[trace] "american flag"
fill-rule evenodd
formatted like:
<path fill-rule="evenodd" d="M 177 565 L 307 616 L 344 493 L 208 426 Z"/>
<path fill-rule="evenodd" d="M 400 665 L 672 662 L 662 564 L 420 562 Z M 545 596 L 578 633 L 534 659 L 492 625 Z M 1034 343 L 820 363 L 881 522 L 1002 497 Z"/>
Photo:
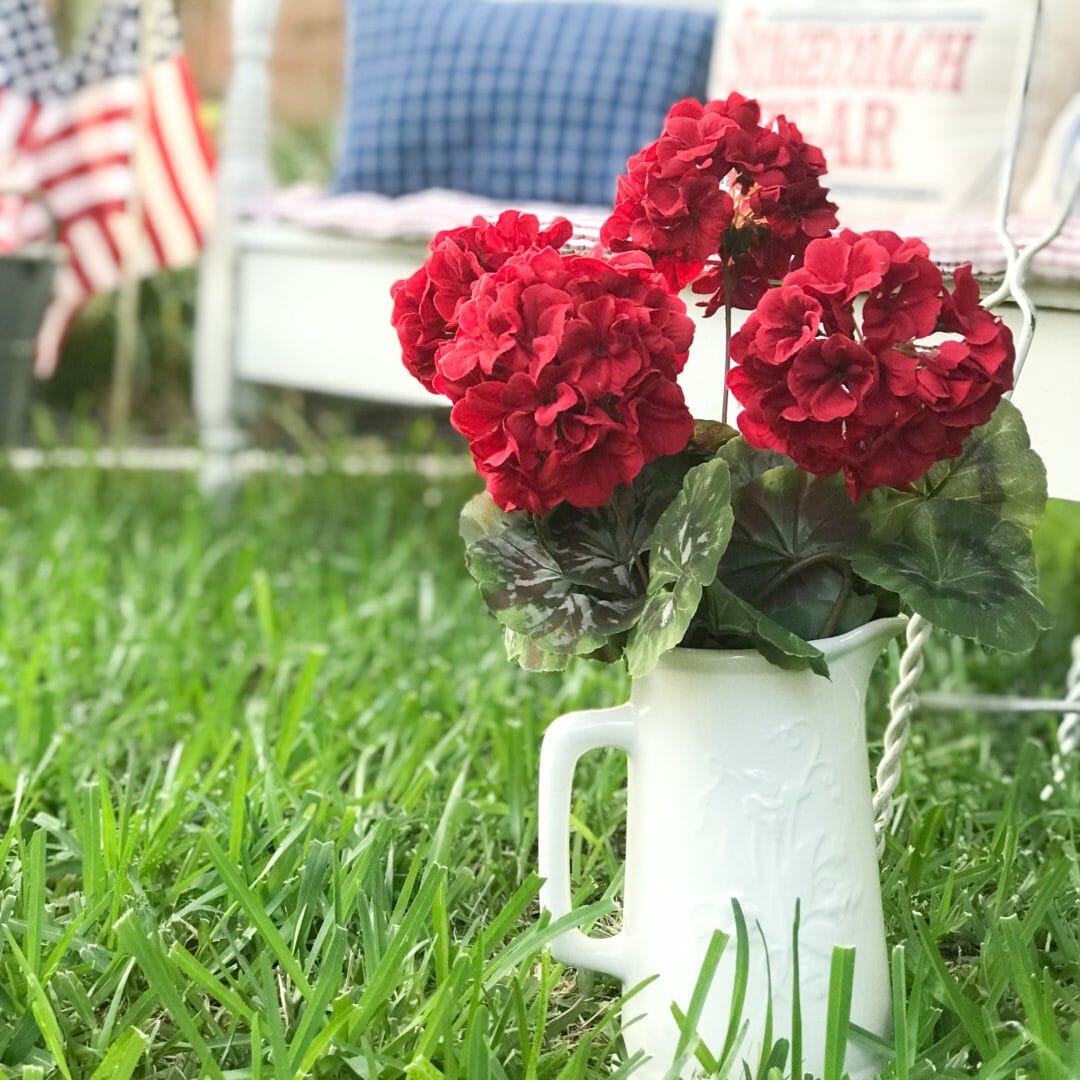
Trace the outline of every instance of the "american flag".
<path fill-rule="evenodd" d="M 197 95 L 181 47 L 179 24 L 171 0 L 105 0 L 95 22 L 69 59 L 61 56 L 50 20 L 39 0 L 0 0 L 0 250 L 17 251 L 46 240 L 53 231 L 66 253 L 37 341 L 37 372 L 45 376 L 55 368 L 64 334 L 75 312 L 90 295 L 115 289 L 129 271 L 141 276 L 190 264 L 197 259 L 213 211 L 212 151 L 198 119 Z"/>

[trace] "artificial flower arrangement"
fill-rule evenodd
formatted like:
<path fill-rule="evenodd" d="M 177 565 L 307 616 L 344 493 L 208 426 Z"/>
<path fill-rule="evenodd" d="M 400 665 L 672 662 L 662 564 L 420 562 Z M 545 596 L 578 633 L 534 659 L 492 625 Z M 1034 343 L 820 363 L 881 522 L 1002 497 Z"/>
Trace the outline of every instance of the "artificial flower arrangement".
<path fill-rule="evenodd" d="M 451 423 L 466 439 L 487 490 L 466 505 L 461 522 L 468 567 L 505 632 L 508 654 L 532 670 L 561 670 L 573 655 L 627 663 L 632 675 L 644 675 L 671 647 L 755 648 L 778 666 L 828 672 L 815 642 L 905 608 L 946 629 L 993 647 L 1022 651 L 1049 622 L 1040 601 L 1030 535 L 1046 500 L 1045 472 L 1017 411 L 1002 395 L 1012 387 L 1014 347 L 1008 327 L 983 308 L 970 265 L 957 268 L 948 283 L 923 242 L 887 232 L 838 231 L 837 207 L 826 197 L 824 156 L 784 117 L 765 127 L 757 103 L 734 93 L 724 101 L 681 101 L 668 112 L 660 138 L 631 157 L 595 250 L 569 249 L 574 227 L 562 218 L 543 230 L 535 217 L 513 211 L 436 235 L 422 269 L 393 287 L 393 318 L 408 370 L 430 390 L 451 399 Z M 695 332 L 680 290 L 701 294 L 706 317 L 723 311 L 726 327 L 724 417 L 693 419 L 678 383 Z M 727 425 L 728 390 L 742 405 L 737 429 Z M 733 308 L 752 311 L 740 329 L 731 333 Z"/>

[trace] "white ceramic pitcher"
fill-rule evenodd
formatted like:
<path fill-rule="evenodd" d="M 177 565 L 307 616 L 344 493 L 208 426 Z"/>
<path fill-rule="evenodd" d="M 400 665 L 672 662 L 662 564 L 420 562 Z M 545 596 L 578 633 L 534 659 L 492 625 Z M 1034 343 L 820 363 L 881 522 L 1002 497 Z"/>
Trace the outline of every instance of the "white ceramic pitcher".
<path fill-rule="evenodd" d="M 634 682 L 630 702 L 616 708 L 572 713 L 556 719 L 545 735 L 540 762 L 539 859 L 542 905 L 557 918 L 571 911 L 568 850 L 570 801 L 575 762 L 587 750 L 615 746 L 629 756 L 624 916 L 621 933 L 602 939 L 571 929 L 551 944 L 558 961 L 618 976 L 627 990 L 656 975 L 623 1009 L 623 1030 L 628 1053 L 643 1050 L 651 1060 L 634 1074 L 636 1080 L 659 1080 L 671 1065 L 679 1035 L 670 1005 L 686 1010 L 714 929 L 731 934 L 697 1030 L 712 1052 L 720 1052 L 727 1029 L 735 962 L 733 897 L 741 904 L 750 932 L 750 977 L 743 1017 L 751 1023 L 741 1056 L 757 1065 L 768 996 L 762 929 L 771 965 L 774 1038 L 790 1036 L 793 964 L 792 931 L 797 900 L 801 907 L 799 956 L 804 1069 L 819 1076 L 823 1067 L 829 973 L 833 946 L 856 947 L 852 1021 L 873 1032 L 885 1034 L 892 1013 L 864 724 L 865 695 L 872 666 L 887 641 L 903 629 L 904 617 L 876 621 L 843 635 L 815 643 L 827 656 L 831 678 L 777 668 L 755 652 L 677 649 L 665 655 L 651 674 Z M 871 1075 L 871 1064 L 850 1047 L 846 1064 L 853 1077 Z"/>

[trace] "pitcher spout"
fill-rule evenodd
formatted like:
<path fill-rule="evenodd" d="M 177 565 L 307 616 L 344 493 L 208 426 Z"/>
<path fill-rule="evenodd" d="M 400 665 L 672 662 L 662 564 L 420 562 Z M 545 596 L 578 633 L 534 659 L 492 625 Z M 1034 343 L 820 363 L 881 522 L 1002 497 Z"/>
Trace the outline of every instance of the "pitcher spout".
<path fill-rule="evenodd" d="M 877 658 L 888 641 L 897 636 L 905 629 L 909 618 L 905 615 L 898 615 L 894 617 L 878 619 L 838 636 L 810 642 L 822 651 L 832 673 L 835 667 L 842 666 L 850 671 L 857 684 L 864 686 L 869 681 L 870 673 Z"/>

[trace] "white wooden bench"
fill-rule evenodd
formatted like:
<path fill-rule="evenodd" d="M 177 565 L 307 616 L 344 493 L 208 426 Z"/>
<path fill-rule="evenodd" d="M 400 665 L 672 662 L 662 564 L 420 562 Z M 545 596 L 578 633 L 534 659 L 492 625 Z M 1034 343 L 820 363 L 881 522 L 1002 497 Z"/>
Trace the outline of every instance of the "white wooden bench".
<path fill-rule="evenodd" d="M 279 0 L 235 0 L 233 11 L 234 69 L 229 89 L 220 152 L 218 221 L 202 266 L 196 348 L 195 402 L 205 459 L 201 482 L 212 489 L 233 479 L 232 455 L 243 442 L 240 390 L 246 383 L 293 387 L 406 406 L 439 405 L 402 369 L 395 335 L 389 324 L 389 286 L 418 267 L 424 256 L 422 229 L 411 239 L 387 239 L 341 234 L 276 216 L 269 150 L 269 55 Z M 1080 399 L 1080 230 L 1077 226 L 1076 281 L 1033 281 L 1031 291 L 1040 311 L 1039 332 L 1015 400 L 1028 419 L 1038 449 L 1047 462 L 1053 495 L 1080 499 L 1074 403 Z M 683 382 L 695 415 L 715 415 L 720 405 L 716 363 L 723 347 L 720 320 L 703 321 Z M 463 202 L 461 216 L 446 225 L 467 221 L 472 216 Z M 709 8 L 714 0 L 691 0 Z M 687 0 L 666 0 L 683 7 Z M 592 208 L 594 220 L 603 210 Z"/>

